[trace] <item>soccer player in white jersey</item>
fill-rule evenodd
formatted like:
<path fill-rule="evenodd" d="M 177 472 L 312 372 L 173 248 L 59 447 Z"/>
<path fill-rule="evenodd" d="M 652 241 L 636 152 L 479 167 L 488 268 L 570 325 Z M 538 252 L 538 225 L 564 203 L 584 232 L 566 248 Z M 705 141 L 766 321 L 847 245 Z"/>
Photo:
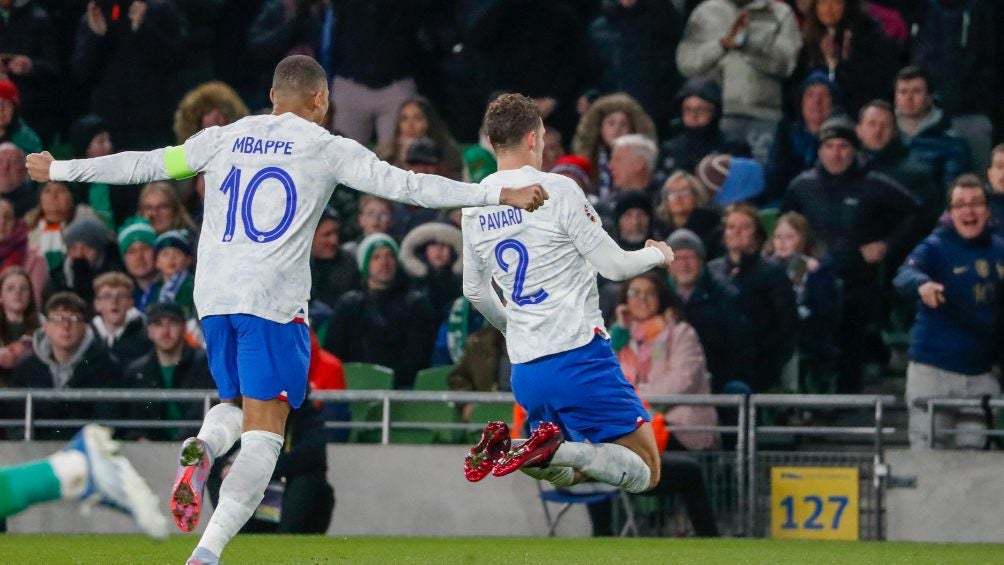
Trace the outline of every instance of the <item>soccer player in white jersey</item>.
<path fill-rule="evenodd" d="M 517 403 L 527 410 L 527 420 L 535 428 L 526 442 L 510 450 L 509 428 L 502 422 L 490 422 L 465 460 L 465 475 L 472 483 L 490 474 L 501 477 L 519 469 L 536 478 L 544 479 L 562 487 L 590 478 L 639 493 L 659 482 L 659 455 L 648 414 L 613 354 L 598 305 L 597 272 L 612 280 L 623 280 L 673 261 L 673 252 L 664 242 L 648 241 L 644 249 L 625 253 L 602 228 L 597 215 L 577 183 L 561 175 L 540 172 L 545 129 L 533 100 L 518 94 L 502 94 L 488 106 L 483 127 L 497 155 L 498 171 L 481 181 L 486 186 L 519 183 L 541 183 L 551 197 L 533 216 L 503 205 L 463 210 L 464 271 L 463 294 L 504 334 L 512 366 L 511 383 Z M 492 289 L 492 278 L 503 291 L 504 305 Z"/>
<path fill-rule="evenodd" d="M 457 183 L 441 177 L 406 172 L 379 161 L 372 152 L 352 140 L 334 136 L 319 126 L 329 106 L 324 69 L 310 57 L 290 56 L 276 66 L 270 96 L 274 106 L 272 115 L 248 117 L 224 127 L 211 127 L 189 138 L 182 146 L 82 160 L 54 161 L 48 152 L 27 157 L 28 173 L 37 181 L 55 180 L 133 184 L 168 178 L 182 179 L 203 171 L 207 188 L 194 291 L 195 305 L 203 325 L 211 370 L 224 402 L 209 410 L 197 438 L 190 438 L 183 443 L 172 500 L 175 521 L 182 530 L 191 531 L 197 524 L 205 481 L 214 458 L 226 453 L 239 436 L 243 447 L 221 487 L 219 503 L 189 563 L 217 563 L 226 543 L 237 533 L 261 501 L 283 443 L 286 418 L 291 407 L 298 408 L 305 397 L 310 341 L 304 321 L 310 288 L 309 257 L 312 236 L 324 206 L 338 183 L 401 202 L 436 208 L 508 203 L 532 211 L 548 197 L 540 185 L 513 189 Z"/>

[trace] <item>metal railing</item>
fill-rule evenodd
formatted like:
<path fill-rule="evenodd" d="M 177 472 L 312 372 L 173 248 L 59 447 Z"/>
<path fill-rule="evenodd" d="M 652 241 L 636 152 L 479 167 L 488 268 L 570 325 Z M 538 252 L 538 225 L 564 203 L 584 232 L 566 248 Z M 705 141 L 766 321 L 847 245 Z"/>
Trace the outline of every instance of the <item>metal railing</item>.
<path fill-rule="evenodd" d="M 985 437 L 1004 437 L 1004 430 L 988 428 L 982 430 L 969 428 L 964 429 L 950 428 L 938 429 L 935 415 L 938 410 L 969 408 L 977 408 L 1004 409 L 1004 398 L 989 398 L 985 400 L 981 398 L 916 398 L 913 403 L 915 407 L 926 409 L 928 417 L 928 448 L 936 448 L 936 440 L 938 436 L 943 436 L 964 434 L 969 435 L 981 435 Z"/>
<path fill-rule="evenodd" d="M 797 435 L 871 437 L 873 442 L 871 473 L 872 481 L 872 501 L 875 515 L 872 534 L 875 539 L 883 539 L 882 519 L 883 513 L 883 486 L 885 474 L 883 437 L 895 433 L 895 428 L 883 426 L 884 408 L 899 405 L 897 398 L 891 395 L 814 395 L 756 394 L 750 396 L 748 408 L 749 434 L 747 453 L 749 485 L 747 492 L 749 496 L 747 523 L 751 535 L 757 535 L 758 495 L 758 480 L 761 463 L 757 450 L 757 441 L 760 435 L 792 434 Z M 757 424 L 757 414 L 759 408 L 777 408 L 868 409 L 872 411 L 873 421 L 872 426 L 770 426 Z M 821 459 L 819 454 L 803 454 L 796 463 L 804 465 Z M 846 464 L 854 464 L 847 460 Z"/>
<path fill-rule="evenodd" d="M 870 439 L 871 451 L 842 460 L 821 457 L 824 453 L 799 453 L 797 458 L 783 457 L 785 464 L 803 464 L 820 463 L 858 466 L 868 472 L 861 475 L 872 479 L 871 506 L 875 516 L 874 532 L 869 535 L 881 540 L 882 490 L 884 476 L 883 438 L 896 430 L 883 425 L 883 409 L 898 403 L 894 396 L 802 395 L 649 395 L 644 398 L 658 409 L 678 405 L 696 405 L 735 409 L 737 416 L 735 425 L 701 426 L 670 426 L 670 432 L 705 431 L 736 434 L 734 454 L 720 452 L 727 459 L 733 456 L 735 472 L 732 478 L 736 494 L 734 513 L 739 535 L 757 536 L 758 500 L 770 479 L 760 480 L 762 469 L 782 462 L 762 458 L 757 451 L 760 437 L 781 434 L 815 436 L 847 436 Z M 444 422 L 413 422 L 392 420 L 392 404 L 396 402 L 421 402 L 458 404 L 473 403 L 512 404 L 514 399 L 510 393 L 377 390 L 313 391 L 309 400 L 324 402 L 371 402 L 380 406 L 379 421 L 328 421 L 326 427 L 379 430 L 380 444 L 391 444 L 392 430 L 402 428 L 418 428 L 464 430 L 480 430 L 484 423 Z M 39 402 L 198 402 L 206 412 L 217 398 L 215 390 L 118 389 L 102 390 L 0 389 L 0 407 L 23 401 L 24 417 L 16 419 L 0 419 L 0 427 L 24 427 L 23 440 L 32 440 L 35 429 L 84 425 L 84 421 L 34 418 L 34 411 Z M 869 410 L 872 421 L 869 426 L 788 426 L 762 425 L 757 422 L 758 413 L 765 408 L 809 408 Z M 106 425 L 135 428 L 198 427 L 199 421 L 150 421 L 129 419 L 102 421 Z M 967 401 L 929 399 L 930 411 L 942 406 L 975 405 L 979 400 Z M 995 407 L 1004 407 L 1004 400 L 993 401 Z M 870 457 L 871 464 L 861 467 Z"/>

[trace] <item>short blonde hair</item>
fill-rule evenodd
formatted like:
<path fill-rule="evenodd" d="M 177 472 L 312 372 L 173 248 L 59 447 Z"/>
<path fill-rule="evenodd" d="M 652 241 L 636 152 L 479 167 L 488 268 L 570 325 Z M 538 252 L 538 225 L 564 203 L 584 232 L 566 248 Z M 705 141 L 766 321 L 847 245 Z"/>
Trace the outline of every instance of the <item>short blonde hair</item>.
<path fill-rule="evenodd" d="M 96 295 L 100 289 L 105 287 L 118 288 L 122 288 L 131 293 L 135 286 L 131 278 L 122 272 L 108 272 L 97 276 L 93 282 L 93 288 Z"/>

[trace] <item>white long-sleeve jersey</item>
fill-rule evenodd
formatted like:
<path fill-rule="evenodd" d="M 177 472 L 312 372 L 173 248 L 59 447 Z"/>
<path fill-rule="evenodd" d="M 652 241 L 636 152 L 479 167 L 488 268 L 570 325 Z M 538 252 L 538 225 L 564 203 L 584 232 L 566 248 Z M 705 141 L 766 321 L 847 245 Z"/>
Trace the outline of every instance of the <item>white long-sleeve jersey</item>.
<path fill-rule="evenodd" d="M 513 363 L 524 363 L 548 355 L 566 351 L 588 344 L 599 331 L 605 331 L 598 301 L 597 270 L 614 279 L 625 279 L 665 263 L 663 253 L 654 247 L 632 252 L 623 252 L 603 229 L 599 218 L 579 187 L 571 179 L 528 167 L 497 172 L 484 179 L 481 184 L 487 186 L 540 183 L 550 195 L 544 206 L 530 214 L 505 206 L 492 206 L 464 209 L 462 222 L 464 259 L 464 293 L 489 321 L 506 334 L 508 355 Z M 502 306 L 490 285 L 493 278 L 502 289 L 506 304 Z"/>
<path fill-rule="evenodd" d="M 319 126 L 292 113 L 279 115 L 251 116 L 224 127 L 210 127 L 188 139 L 183 145 L 146 152 L 127 152 L 100 158 L 52 162 L 49 176 L 55 180 L 135 184 L 171 178 L 179 179 L 205 173 L 204 217 L 199 244 L 194 296 L 198 316 L 244 313 L 285 324 L 305 311 L 310 292 L 309 254 L 314 230 L 335 186 L 340 183 L 387 199 L 432 208 L 449 208 L 498 204 L 501 188 L 460 183 L 436 176 L 410 173 L 381 162 L 371 151 L 350 139 L 334 136 Z"/>

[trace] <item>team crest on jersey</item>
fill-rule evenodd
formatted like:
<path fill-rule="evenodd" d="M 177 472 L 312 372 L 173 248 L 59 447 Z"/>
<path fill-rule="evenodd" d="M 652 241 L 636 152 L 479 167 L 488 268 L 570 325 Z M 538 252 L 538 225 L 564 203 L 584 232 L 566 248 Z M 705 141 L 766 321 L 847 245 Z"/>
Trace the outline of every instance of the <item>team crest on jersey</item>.
<path fill-rule="evenodd" d="M 598 221 L 595 215 L 591 209 L 588 203 L 584 205 L 584 211 L 586 215 L 592 222 L 596 222 Z"/>

